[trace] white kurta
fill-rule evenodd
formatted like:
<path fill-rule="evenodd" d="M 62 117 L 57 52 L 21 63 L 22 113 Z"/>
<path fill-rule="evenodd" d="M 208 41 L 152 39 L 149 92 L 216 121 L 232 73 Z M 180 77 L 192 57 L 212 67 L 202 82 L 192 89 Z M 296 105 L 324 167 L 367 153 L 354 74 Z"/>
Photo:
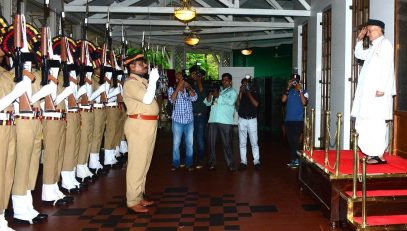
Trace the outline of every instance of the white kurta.
<path fill-rule="evenodd" d="M 395 88 L 394 65 L 393 55 L 394 51 L 393 46 L 389 40 L 381 36 L 373 41 L 371 46 L 367 50 L 363 50 L 362 41 L 357 42 L 355 49 L 355 57 L 364 61 L 359 77 L 351 114 L 352 117 L 356 117 L 356 129 L 359 134 L 359 146 L 364 153 L 371 156 L 382 156 L 387 146 L 385 137 L 386 131 L 386 127 L 385 120 L 391 120 L 393 117 L 393 95 L 396 95 Z M 384 92 L 383 97 L 376 97 L 376 91 Z"/>

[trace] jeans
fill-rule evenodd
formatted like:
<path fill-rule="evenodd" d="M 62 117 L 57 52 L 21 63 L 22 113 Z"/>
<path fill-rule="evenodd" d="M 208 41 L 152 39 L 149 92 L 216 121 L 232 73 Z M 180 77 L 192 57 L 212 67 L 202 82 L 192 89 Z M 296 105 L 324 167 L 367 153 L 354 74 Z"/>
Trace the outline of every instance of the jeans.
<path fill-rule="evenodd" d="M 182 137 L 184 134 L 184 138 L 186 157 L 186 167 L 190 168 L 191 166 L 192 168 L 193 148 L 193 135 L 194 129 L 193 122 L 187 124 L 183 124 L 172 121 L 173 143 L 173 155 L 172 166 L 178 168 L 180 165 L 180 145 Z"/>
<path fill-rule="evenodd" d="M 300 138 L 302 131 L 303 133 L 304 122 L 302 121 L 286 121 L 285 124 L 286 132 L 288 141 L 290 148 L 290 157 L 291 161 L 294 161 L 298 159 L 297 152 L 299 148 L 300 142 Z"/>
<path fill-rule="evenodd" d="M 202 165 L 204 161 L 205 143 L 205 135 L 206 117 L 202 115 L 198 116 L 194 116 L 194 140 L 197 147 L 197 163 L 198 165 Z"/>
<path fill-rule="evenodd" d="M 247 135 L 249 135 L 250 142 L 252 147 L 253 161 L 254 164 L 259 164 L 260 162 L 259 158 L 260 158 L 259 152 L 258 139 L 257 122 L 257 118 L 250 119 L 246 119 L 239 117 L 238 123 L 239 131 L 239 142 L 241 163 L 246 164 L 247 164 L 247 156 L 246 158 L 247 150 Z"/>

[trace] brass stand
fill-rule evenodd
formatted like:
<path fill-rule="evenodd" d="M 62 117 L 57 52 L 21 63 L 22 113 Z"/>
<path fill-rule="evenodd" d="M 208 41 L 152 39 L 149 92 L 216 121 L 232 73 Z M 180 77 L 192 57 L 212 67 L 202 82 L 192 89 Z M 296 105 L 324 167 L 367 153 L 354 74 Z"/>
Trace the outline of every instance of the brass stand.
<path fill-rule="evenodd" d="M 353 132 L 352 134 L 353 140 L 353 146 L 354 162 L 353 171 L 353 189 L 352 198 L 355 199 L 356 199 L 357 195 L 356 194 L 357 185 L 358 169 L 358 159 L 359 161 L 358 154 L 358 143 L 357 138 L 358 140 L 358 134 L 357 132 Z"/>
<path fill-rule="evenodd" d="M 337 127 L 336 144 L 336 159 L 335 172 L 335 176 L 338 176 L 339 174 L 340 156 L 340 143 L 341 125 L 341 121 L 342 115 L 341 113 L 337 113 Z"/>

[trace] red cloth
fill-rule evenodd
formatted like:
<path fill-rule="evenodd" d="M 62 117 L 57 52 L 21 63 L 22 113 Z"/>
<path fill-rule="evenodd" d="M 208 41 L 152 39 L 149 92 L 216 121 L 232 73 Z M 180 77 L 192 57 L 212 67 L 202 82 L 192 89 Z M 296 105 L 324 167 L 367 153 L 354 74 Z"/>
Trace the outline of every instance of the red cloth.
<path fill-rule="evenodd" d="M 399 190 L 372 190 L 366 191 L 366 195 L 367 197 L 388 196 L 407 196 L 407 189 L 405 190 L 401 190 L 397 189 Z M 361 197 L 362 195 L 362 191 L 356 191 L 357 197 Z M 353 192 L 351 191 L 346 191 L 346 193 L 348 196 L 352 196 Z"/>
<path fill-rule="evenodd" d="M 387 164 L 373 165 L 367 165 L 367 174 L 390 173 L 396 174 L 397 173 L 407 173 L 407 160 L 397 156 L 392 156 L 385 153 L 384 157 L 387 161 Z M 340 150 L 340 158 L 339 173 L 349 175 L 353 174 L 353 150 Z M 325 150 L 314 150 L 313 157 L 314 162 L 318 164 L 322 168 L 324 168 L 324 164 Z M 328 157 L 330 166 L 327 166 L 327 168 L 331 174 L 335 173 L 334 163 L 335 165 L 336 151 L 331 149 L 328 153 Z M 360 151 L 359 154 L 359 158 L 364 156 Z M 309 156 L 309 151 L 305 151 L 305 155 Z M 359 172 L 361 173 L 361 163 Z"/>

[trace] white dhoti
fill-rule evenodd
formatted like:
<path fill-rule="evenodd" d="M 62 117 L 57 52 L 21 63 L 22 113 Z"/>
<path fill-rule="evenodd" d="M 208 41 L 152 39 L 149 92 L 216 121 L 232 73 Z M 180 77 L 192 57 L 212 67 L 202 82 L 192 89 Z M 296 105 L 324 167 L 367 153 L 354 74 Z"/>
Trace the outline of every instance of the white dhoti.
<path fill-rule="evenodd" d="M 382 119 L 366 119 L 356 118 L 355 128 L 359 135 L 358 142 L 359 147 L 363 153 L 369 156 L 383 156 L 384 152 L 387 147 L 387 141 L 386 137 L 387 131 L 386 121 Z"/>

